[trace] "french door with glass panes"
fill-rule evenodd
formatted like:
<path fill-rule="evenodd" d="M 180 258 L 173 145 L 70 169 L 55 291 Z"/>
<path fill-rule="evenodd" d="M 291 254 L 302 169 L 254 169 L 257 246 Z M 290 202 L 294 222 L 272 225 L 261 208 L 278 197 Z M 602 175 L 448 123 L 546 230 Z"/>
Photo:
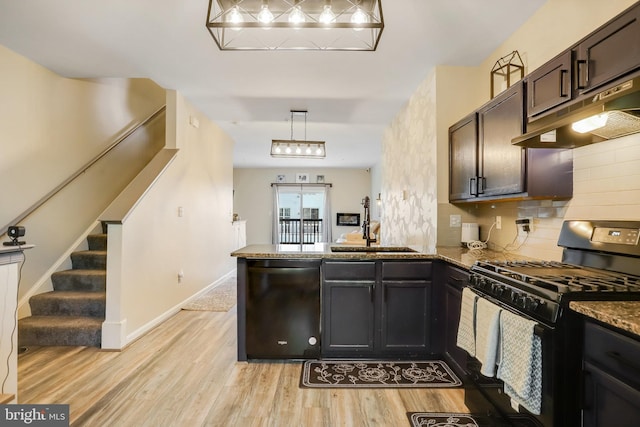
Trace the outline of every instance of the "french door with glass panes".
<path fill-rule="evenodd" d="M 323 228 L 332 226 L 326 223 L 324 214 L 325 198 L 325 188 L 297 187 L 283 187 L 279 188 L 277 194 L 278 216 L 278 227 L 277 232 L 279 244 L 311 244 L 323 241 Z"/>

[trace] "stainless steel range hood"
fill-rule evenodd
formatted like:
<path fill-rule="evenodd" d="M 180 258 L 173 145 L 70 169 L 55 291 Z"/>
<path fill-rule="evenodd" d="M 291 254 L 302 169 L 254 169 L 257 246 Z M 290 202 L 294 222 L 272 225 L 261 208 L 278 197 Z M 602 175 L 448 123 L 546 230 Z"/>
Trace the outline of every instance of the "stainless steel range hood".
<path fill-rule="evenodd" d="M 573 148 L 620 137 L 640 132 L 640 74 L 623 82 L 600 91 L 594 95 L 583 96 L 556 112 L 529 124 L 529 132 L 512 140 L 513 144 L 530 148 Z M 581 133 L 577 131 L 571 126 L 580 121 L 596 121 L 600 119 L 600 127 Z"/>

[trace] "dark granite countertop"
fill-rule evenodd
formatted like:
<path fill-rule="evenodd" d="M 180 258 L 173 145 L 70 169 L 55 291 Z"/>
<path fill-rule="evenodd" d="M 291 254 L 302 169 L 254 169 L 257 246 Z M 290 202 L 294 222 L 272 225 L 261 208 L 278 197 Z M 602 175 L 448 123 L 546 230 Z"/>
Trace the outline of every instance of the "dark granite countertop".
<path fill-rule="evenodd" d="M 640 301 L 572 301 L 569 306 L 574 311 L 626 331 L 640 336 Z"/>
<path fill-rule="evenodd" d="M 468 270 L 476 260 L 512 260 L 528 258 L 520 255 L 488 250 L 471 250 L 461 247 L 438 247 L 434 252 L 415 246 L 409 247 L 417 252 L 331 252 L 331 246 L 341 246 L 333 244 L 319 243 L 314 245 L 250 245 L 232 252 L 231 256 L 242 258 L 297 258 L 365 259 L 441 259 Z"/>

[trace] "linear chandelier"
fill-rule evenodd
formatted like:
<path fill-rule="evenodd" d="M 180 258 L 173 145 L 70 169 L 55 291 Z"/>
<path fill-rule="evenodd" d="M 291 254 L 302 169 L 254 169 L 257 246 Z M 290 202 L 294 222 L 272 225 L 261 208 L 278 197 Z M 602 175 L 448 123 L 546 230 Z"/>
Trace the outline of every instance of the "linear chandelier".
<path fill-rule="evenodd" d="M 291 110 L 291 140 L 272 140 L 271 147 L 271 156 L 278 158 L 297 158 L 322 159 L 326 157 L 325 141 L 310 141 L 306 140 L 306 125 L 308 112 L 303 110 Z M 294 120 L 294 116 L 304 116 L 304 140 L 295 140 L 293 136 Z"/>
<path fill-rule="evenodd" d="M 381 0 L 209 0 L 208 16 L 206 26 L 220 50 L 337 50 L 376 51 L 384 25 L 382 13 Z"/>

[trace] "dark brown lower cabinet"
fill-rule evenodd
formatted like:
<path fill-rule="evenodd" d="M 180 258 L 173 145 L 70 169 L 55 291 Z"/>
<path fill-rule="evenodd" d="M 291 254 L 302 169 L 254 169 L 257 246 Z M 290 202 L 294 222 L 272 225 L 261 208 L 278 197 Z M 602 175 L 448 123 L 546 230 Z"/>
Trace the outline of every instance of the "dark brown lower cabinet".
<path fill-rule="evenodd" d="M 431 261 L 395 261 L 389 260 L 367 261 L 328 261 L 323 262 L 322 305 L 322 357 L 400 357 L 404 358 L 423 357 L 430 353 Z"/>
<path fill-rule="evenodd" d="M 640 423 L 640 341 L 591 321 L 585 321 L 583 376 L 583 392 L 582 427 L 634 427 Z"/>

